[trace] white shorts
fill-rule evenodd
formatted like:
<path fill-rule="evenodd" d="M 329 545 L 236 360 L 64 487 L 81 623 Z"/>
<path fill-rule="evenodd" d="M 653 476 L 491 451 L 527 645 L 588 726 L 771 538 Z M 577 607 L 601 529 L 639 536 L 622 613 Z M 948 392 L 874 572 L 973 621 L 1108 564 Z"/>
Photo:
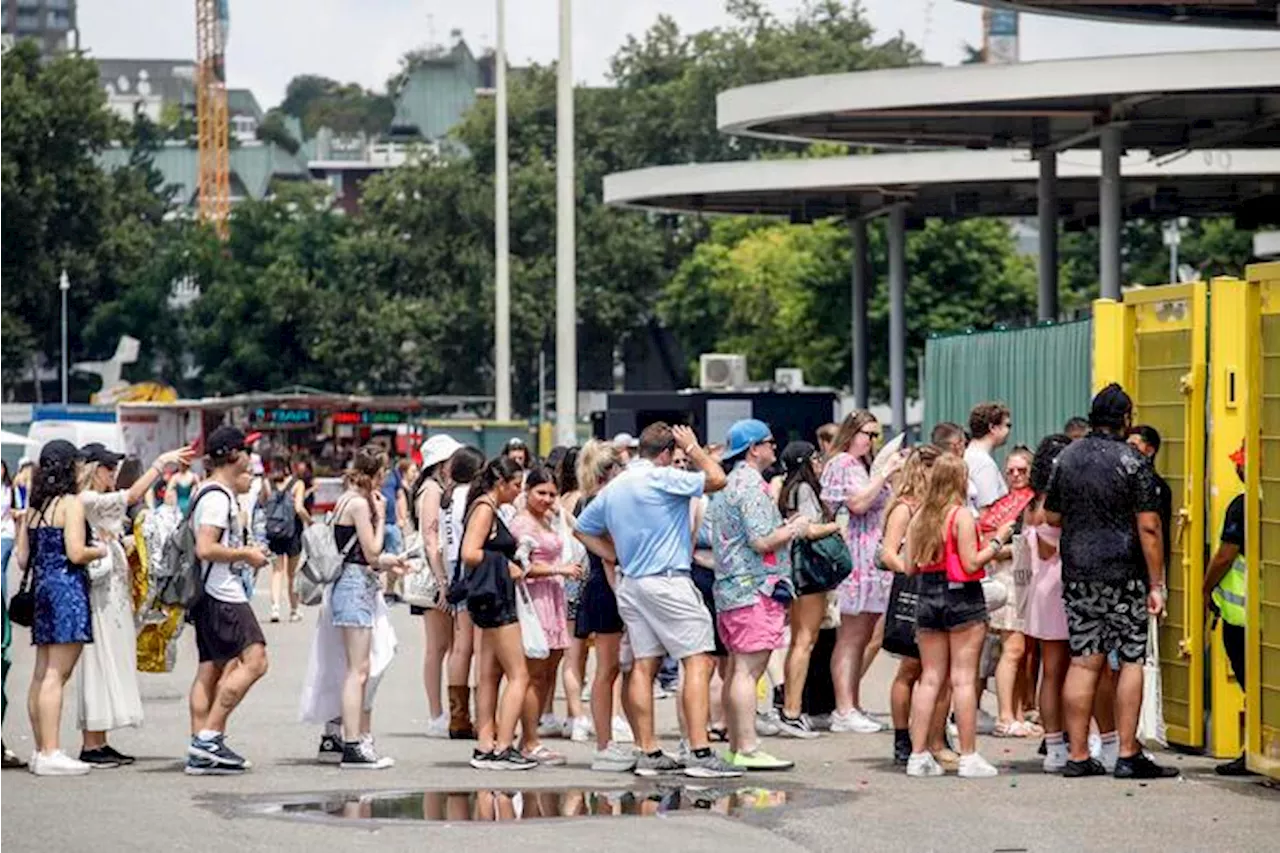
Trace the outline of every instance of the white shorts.
<path fill-rule="evenodd" d="M 714 626 L 701 595 L 688 574 L 663 575 L 634 578 L 620 577 L 616 591 L 618 610 L 626 628 L 626 633 L 634 660 L 653 658 L 669 654 L 677 660 L 683 660 L 695 654 L 710 653 L 715 649 Z"/>

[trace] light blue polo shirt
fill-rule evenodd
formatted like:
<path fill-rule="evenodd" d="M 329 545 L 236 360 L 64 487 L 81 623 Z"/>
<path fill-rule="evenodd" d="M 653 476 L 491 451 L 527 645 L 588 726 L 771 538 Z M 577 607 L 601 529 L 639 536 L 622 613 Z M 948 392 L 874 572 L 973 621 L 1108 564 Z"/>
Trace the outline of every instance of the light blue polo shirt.
<path fill-rule="evenodd" d="M 690 527 L 690 500 L 703 494 L 706 476 L 701 472 L 689 472 L 669 467 L 657 467 L 649 460 L 640 459 L 634 461 L 590 502 L 577 521 L 577 529 L 589 535 L 611 535 L 619 561 L 619 568 L 624 576 L 633 578 L 656 574 L 671 569 L 689 571 L 692 558 L 692 539 Z"/>

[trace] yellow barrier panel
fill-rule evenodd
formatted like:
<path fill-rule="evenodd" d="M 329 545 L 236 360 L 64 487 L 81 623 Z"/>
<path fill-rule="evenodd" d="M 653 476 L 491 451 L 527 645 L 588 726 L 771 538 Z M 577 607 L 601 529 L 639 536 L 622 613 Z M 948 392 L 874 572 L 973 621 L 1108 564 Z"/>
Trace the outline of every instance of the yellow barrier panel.
<path fill-rule="evenodd" d="M 1214 554 L 1228 505 L 1241 492 L 1242 486 L 1228 457 L 1238 448 L 1245 434 L 1248 407 L 1245 369 L 1248 357 L 1247 336 L 1240 333 L 1246 326 L 1248 286 L 1242 279 L 1214 278 L 1210 287 L 1212 310 L 1210 320 L 1210 407 L 1212 427 L 1209 435 L 1208 468 L 1209 478 L 1209 523 L 1206 529 L 1208 553 Z M 1233 759 L 1243 751 L 1244 694 L 1232 671 L 1223 646 L 1220 622 L 1208 640 L 1209 704 L 1211 711 L 1208 748 L 1213 756 Z"/>
<path fill-rule="evenodd" d="M 1253 770 L 1280 780 L 1280 512 L 1276 511 L 1275 495 L 1280 494 L 1280 263 L 1251 265 L 1247 270 L 1248 288 L 1243 334 L 1247 340 L 1246 475 L 1246 520 L 1245 549 L 1248 580 L 1246 650 L 1246 749 L 1248 766 Z M 1263 506 L 1263 485 L 1274 493 L 1271 508 Z"/>
<path fill-rule="evenodd" d="M 1093 302 L 1094 341 L 1093 346 L 1092 387 L 1095 394 L 1111 382 L 1116 382 L 1127 388 L 1131 387 L 1133 378 L 1130 372 L 1133 314 L 1123 303 L 1108 299 L 1098 299 Z"/>

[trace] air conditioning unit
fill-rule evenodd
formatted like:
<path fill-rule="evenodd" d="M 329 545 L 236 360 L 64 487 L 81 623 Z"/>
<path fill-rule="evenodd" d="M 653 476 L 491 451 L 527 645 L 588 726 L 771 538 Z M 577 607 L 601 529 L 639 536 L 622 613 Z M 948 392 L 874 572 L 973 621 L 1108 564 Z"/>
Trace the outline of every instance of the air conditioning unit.
<path fill-rule="evenodd" d="M 713 353 L 700 355 L 700 388 L 704 390 L 723 390 L 744 388 L 747 383 L 747 373 L 746 356 L 738 354 L 718 354 Z"/>
<path fill-rule="evenodd" d="M 776 368 L 774 374 L 774 385 L 777 390 L 786 391 L 799 391 L 805 389 L 803 370 L 799 368 L 786 367 L 788 368 Z"/>

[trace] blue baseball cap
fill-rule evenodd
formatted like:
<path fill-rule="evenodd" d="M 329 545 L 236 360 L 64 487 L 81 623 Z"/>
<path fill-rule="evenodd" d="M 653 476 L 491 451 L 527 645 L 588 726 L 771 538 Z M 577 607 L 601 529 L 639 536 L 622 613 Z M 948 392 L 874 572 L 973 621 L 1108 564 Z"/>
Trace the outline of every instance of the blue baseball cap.
<path fill-rule="evenodd" d="M 730 427 L 727 436 L 724 458 L 729 459 L 736 457 L 746 452 L 751 446 L 770 439 L 772 435 L 770 428 L 762 421 L 755 419 L 744 419 L 736 422 Z"/>

